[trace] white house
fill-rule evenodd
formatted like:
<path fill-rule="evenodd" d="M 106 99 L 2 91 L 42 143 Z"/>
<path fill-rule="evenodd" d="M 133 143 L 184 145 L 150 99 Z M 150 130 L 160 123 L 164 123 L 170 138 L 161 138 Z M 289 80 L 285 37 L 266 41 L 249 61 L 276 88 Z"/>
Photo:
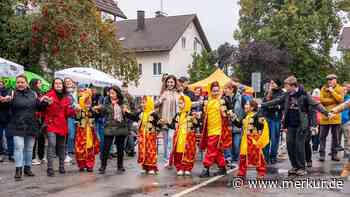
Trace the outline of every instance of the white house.
<path fill-rule="evenodd" d="M 340 41 L 338 46 L 338 50 L 341 51 L 350 51 L 350 27 L 344 27 L 341 35 Z"/>
<path fill-rule="evenodd" d="M 187 70 L 193 59 L 192 54 L 199 53 L 204 49 L 210 51 L 211 49 L 208 41 L 196 14 L 175 16 L 165 16 L 158 11 L 154 18 L 145 18 L 145 11 L 138 11 L 138 17 L 134 20 L 125 20 L 116 22 L 118 39 L 122 42 L 123 46 L 136 54 L 136 58 L 139 64 L 140 78 L 138 86 L 131 85 L 129 89 L 130 93 L 136 96 L 149 95 L 159 95 L 162 83 L 161 82 L 162 74 L 172 74 L 178 77 L 183 76 L 188 76 Z"/>

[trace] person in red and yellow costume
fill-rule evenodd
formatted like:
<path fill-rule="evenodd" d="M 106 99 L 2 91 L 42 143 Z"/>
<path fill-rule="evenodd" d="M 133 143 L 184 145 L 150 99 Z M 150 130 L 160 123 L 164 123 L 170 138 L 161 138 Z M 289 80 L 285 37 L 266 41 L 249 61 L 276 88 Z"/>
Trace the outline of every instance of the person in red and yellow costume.
<path fill-rule="evenodd" d="M 180 112 L 176 116 L 173 121 L 172 126 L 176 131 L 173 138 L 173 148 L 172 152 L 170 156 L 170 165 L 174 164 L 176 168 L 178 177 L 179 176 L 185 175 L 190 177 L 192 169 L 194 165 L 196 152 L 196 134 L 195 129 L 198 123 L 195 114 L 191 114 L 191 110 L 192 104 L 190 97 L 186 96 L 180 96 L 179 102 L 179 106 Z"/>
<path fill-rule="evenodd" d="M 220 170 L 214 174 L 217 175 L 226 175 L 226 165 L 224 155 L 224 150 L 230 148 L 232 144 L 232 133 L 229 127 L 229 123 L 228 118 L 227 109 L 225 105 L 225 101 L 221 97 L 221 93 L 220 86 L 218 82 L 213 82 L 210 86 L 210 91 L 208 101 L 205 101 L 203 111 L 204 115 L 203 130 L 200 145 L 201 150 L 207 150 L 203 162 L 205 168 L 202 172 L 200 176 L 202 178 L 210 176 L 210 167 L 216 162 Z"/>
<path fill-rule="evenodd" d="M 95 157 L 99 152 L 99 142 L 97 137 L 94 131 L 94 115 L 99 110 L 92 107 L 92 93 L 90 89 L 85 89 L 80 92 L 79 103 L 79 109 L 77 115 L 77 119 L 78 123 L 76 132 L 75 143 L 75 152 L 76 156 L 77 164 L 81 172 L 87 169 L 88 172 L 92 172 L 95 164 Z"/>
<path fill-rule="evenodd" d="M 138 140 L 138 163 L 141 165 L 142 169 L 141 173 L 144 174 L 146 173 L 150 175 L 155 175 L 158 170 L 157 165 L 157 132 L 160 127 L 160 123 L 158 115 L 154 111 L 154 100 L 149 96 L 144 96 L 142 100 L 141 104 L 143 108 L 143 112 L 135 115 L 130 113 L 127 111 L 125 112 L 128 118 L 134 121 L 139 121 Z"/>
<path fill-rule="evenodd" d="M 256 101 L 252 100 L 245 104 L 245 111 L 246 115 L 242 121 L 238 121 L 235 117 L 233 122 L 236 126 L 243 129 L 241 144 L 240 149 L 240 155 L 239 168 L 237 176 L 245 177 L 247 172 L 248 165 L 255 165 L 258 173 L 259 178 L 266 176 L 266 164 L 263 152 L 263 148 L 269 144 L 269 128 L 266 119 L 261 116 L 257 113 L 258 109 L 258 105 Z"/>

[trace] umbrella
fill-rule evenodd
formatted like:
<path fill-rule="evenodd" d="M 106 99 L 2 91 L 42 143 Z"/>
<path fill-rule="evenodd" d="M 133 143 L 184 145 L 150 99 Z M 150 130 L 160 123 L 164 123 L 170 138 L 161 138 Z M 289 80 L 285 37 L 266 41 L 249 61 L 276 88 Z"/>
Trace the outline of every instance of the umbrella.
<path fill-rule="evenodd" d="M 91 84 L 98 87 L 105 87 L 114 85 L 121 86 L 122 82 L 116 79 L 112 76 L 98 70 L 88 67 L 72 67 L 74 68 L 70 68 L 55 72 L 55 77 L 58 78 L 64 79 L 65 78 L 71 78 L 72 80 L 81 84 Z"/>
<path fill-rule="evenodd" d="M 27 78 L 29 83 L 32 79 L 37 79 L 41 80 L 42 84 L 40 88 L 41 91 L 46 92 L 50 89 L 50 83 L 42 77 L 34 73 L 28 71 L 24 71 L 25 75 Z M 4 80 L 7 88 L 12 88 L 14 89 L 16 85 L 16 78 L 14 77 L 8 77 L 4 78 Z"/>
<path fill-rule="evenodd" d="M 16 76 L 24 73 L 24 69 L 23 66 L 20 65 L 2 58 L 0 58 L 0 77 L 14 77 Z"/>

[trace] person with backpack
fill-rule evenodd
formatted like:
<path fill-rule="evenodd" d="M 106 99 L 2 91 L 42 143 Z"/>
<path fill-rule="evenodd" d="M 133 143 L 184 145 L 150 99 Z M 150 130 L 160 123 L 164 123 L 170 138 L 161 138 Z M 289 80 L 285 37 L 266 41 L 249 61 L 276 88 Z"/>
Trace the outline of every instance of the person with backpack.
<path fill-rule="evenodd" d="M 33 149 L 35 138 L 38 134 L 39 130 L 39 126 L 37 122 L 36 112 L 37 112 L 45 108 L 49 99 L 47 96 L 44 96 L 39 99 L 36 93 L 28 88 L 28 81 L 25 75 L 20 75 L 16 77 L 16 88 L 11 94 L 11 96 L 7 96 L 1 99 L 4 102 L 9 102 L 10 106 L 10 118 L 8 126 L 10 133 L 14 138 L 14 144 L 15 149 L 14 154 L 16 166 L 15 180 L 17 181 L 22 179 L 22 172 L 29 177 L 35 176 L 31 170 L 32 164 L 32 159 Z"/>

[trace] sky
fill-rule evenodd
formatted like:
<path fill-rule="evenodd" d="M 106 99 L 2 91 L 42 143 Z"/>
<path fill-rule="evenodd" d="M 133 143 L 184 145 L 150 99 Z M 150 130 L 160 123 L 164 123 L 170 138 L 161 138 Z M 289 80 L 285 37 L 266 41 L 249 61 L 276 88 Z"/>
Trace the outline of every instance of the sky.
<path fill-rule="evenodd" d="M 215 49 L 223 43 L 228 42 L 232 44 L 236 44 L 233 35 L 234 31 L 238 28 L 239 10 L 238 0 L 163 0 L 164 12 L 171 16 L 176 15 L 193 14 L 197 14 L 212 48 Z M 161 0 L 118 0 L 118 4 L 119 6 L 129 19 L 135 19 L 137 15 L 137 10 L 144 10 L 145 12 L 146 18 L 155 17 L 155 12 L 161 10 Z"/>

